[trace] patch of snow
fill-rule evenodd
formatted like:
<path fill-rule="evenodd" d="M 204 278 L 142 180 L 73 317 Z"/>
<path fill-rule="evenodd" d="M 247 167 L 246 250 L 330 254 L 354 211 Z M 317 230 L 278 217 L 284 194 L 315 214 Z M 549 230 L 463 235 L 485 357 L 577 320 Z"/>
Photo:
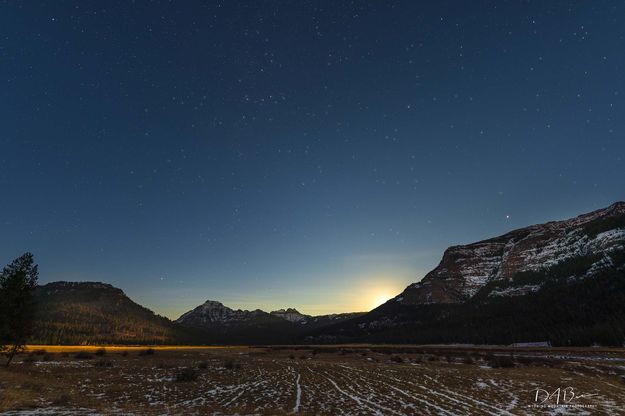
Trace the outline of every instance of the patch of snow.
<path fill-rule="evenodd" d="M 498 290 L 494 290 L 489 293 L 488 297 L 501 296 L 521 296 L 530 293 L 538 291 L 542 287 L 542 283 L 537 285 L 527 285 L 514 287 L 510 287 Z"/>
<path fill-rule="evenodd" d="M 296 380 L 296 400 L 295 405 L 293 409 L 293 413 L 298 413 L 299 411 L 300 406 L 301 402 L 301 393 L 300 378 L 300 374 L 298 373 Z"/>

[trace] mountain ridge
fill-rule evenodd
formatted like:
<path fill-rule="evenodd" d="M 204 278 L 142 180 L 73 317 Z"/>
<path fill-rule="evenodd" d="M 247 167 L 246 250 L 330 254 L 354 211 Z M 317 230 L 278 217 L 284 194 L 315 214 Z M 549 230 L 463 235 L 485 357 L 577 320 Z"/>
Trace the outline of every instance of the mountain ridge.
<path fill-rule="evenodd" d="M 513 230 L 499 236 L 467 244 L 450 246 L 446 249 L 438 266 L 424 276 L 423 279 L 408 286 L 405 290 L 390 301 L 400 302 L 406 304 L 455 303 L 465 301 L 473 296 L 489 281 L 509 278 L 517 272 L 535 270 L 549 266 L 574 256 L 590 252 L 608 251 L 625 239 L 625 202 L 619 201 L 607 207 L 569 219 L 537 224 Z M 612 229 L 618 229 L 617 233 L 607 234 L 601 233 Z M 609 219 L 616 220 L 617 228 L 610 228 L 612 224 Z"/>
<path fill-rule="evenodd" d="M 606 208 L 566 220 L 554 221 L 513 230 L 500 236 L 464 245 L 452 246 L 445 251 L 440 263 L 419 282 L 411 284 L 400 294 L 361 317 L 325 328 L 307 337 L 306 342 L 330 342 L 464 343 L 505 344 L 524 342 L 548 342 L 554 345 L 623 345 L 625 341 L 625 224 L 625 203 L 619 201 Z"/>
<path fill-rule="evenodd" d="M 398 295 L 370 312 L 309 316 L 292 307 L 272 311 L 231 309 L 220 302 L 209 300 L 182 315 L 173 322 L 130 300 L 121 289 L 103 282 L 52 282 L 38 287 L 34 293 L 38 306 L 35 340 L 56 343 L 178 343 L 185 342 L 208 343 L 245 343 L 254 344 L 340 342 L 409 342 L 413 343 L 456 342 L 508 343 L 548 340 L 558 345 L 589 345 L 594 342 L 605 342 L 614 345 L 625 342 L 625 208 L 625 202 L 619 201 L 605 208 L 569 219 L 538 224 L 513 230 L 499 236 L 468 244 L 451 246 L 444 252 L 440 263 L 421 280 L 408 286 Z M 517 319 L 516 315 L 541 322 L 539 326 Z M 548 320 L 543 322 L 542 312 L 549 314 Z M 580 321 L 576 327 L 568 323 Z"/>
<path fill-rule="evenodd" d="M 345 320 L 364 313 L 335 314 L 315 316 L 300 314 L 294 307 L 270 312 L 258 309 L 250 311 L 230 308 L 217 301 L 209 300 L 173 320 L 161 316 L 131 300 L 122 290 L 108 283 L 83 281 L 56 281 L 39 285 L 34 292 L 36 308 L 34 333 L 31 342 L 39 344 L 181 344 L 195 343 L 202 344 L 255 343 L 297 343 L 302 333 Z M 292 318 L 297 313 L 298 319 Z"/>

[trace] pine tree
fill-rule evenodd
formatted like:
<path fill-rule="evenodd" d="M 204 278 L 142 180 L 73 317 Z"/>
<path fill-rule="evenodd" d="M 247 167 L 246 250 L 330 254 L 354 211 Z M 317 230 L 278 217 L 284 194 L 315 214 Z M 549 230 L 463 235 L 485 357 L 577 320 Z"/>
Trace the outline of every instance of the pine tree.
<path fill-rule="evenodd" d="M 23 349 L 32 329 L 34 313 L 34 305 L 32 294 L 37 285 L 38 275 L 38 266 L 35 264 L 31 253 L 25 253 L 6 266 L 0 275 L 0 350 L 8 355 L 6 366 L 8 366 L 17 352 Z"/>

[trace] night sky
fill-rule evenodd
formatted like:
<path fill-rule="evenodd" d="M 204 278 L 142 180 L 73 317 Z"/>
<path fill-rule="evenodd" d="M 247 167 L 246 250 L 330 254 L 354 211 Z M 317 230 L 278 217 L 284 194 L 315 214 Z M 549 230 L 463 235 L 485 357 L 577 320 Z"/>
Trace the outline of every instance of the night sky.
<path fill-rule="evenodd" d="M 437 264 L 446 246 L 480 240 L 526 225 L 568 217 L 603 207 L 625 197 L 625 1 L 462 1 L 350 2 L 334 1 L 166 2 L 94 1 L 62 2 L 1 2 L 0 21 L 0 261 L 5 264 L 25 251 L 32 251 L 40 265 L 41 281 L 68 280 L 105 281 L 123 289 L 133 300 L 173 318 L 210 298 L 234 307 L 273 309 L 290 306 L 311 314 L 369 309 L 416 281 Z"/>

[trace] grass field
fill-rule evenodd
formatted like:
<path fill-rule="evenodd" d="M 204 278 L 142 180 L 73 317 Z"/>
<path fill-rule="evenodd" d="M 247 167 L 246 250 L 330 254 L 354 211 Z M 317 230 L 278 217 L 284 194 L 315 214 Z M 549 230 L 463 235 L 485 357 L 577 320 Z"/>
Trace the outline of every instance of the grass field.
<path fill-rule="evenodd" d="M 619 414 L 625 407 L 625 350 L 619 349 L 477 348 L 473 347 L 351 345 L 326 347 L 147 347 L 109 346 L 105 347 L 65 346 L 31 346 L 16 358 L 13 366 L 0 369 L 0 413 L 7 415 L 63 414 L 132 414 L 137 415 L 168 414 L 351 415 L 513 415 L 554 414 Z"/>
<path fill-rule="evenodd" d="M 76 345 L 63 346 L 57 345 L 28 345 L 25 350 L 27 352 L 34 352 L 44 350 L 50 353 L 71 353 L 83 351 L 94 352 L 103 348 L 108 352 L 129 352 L 144 351 L 147 347 L 144 345 L 138 345 L 134 346 L 130 345 L 110 345 L 98 346 L 88 345 L 90 346 Z M 159 351 L 168 351 L 183 350 L 187 351 L 200 350 L 206 350 L 223 349 L 228 347 L 216 346 L 160 346 L 149 346 L 152 350 Z"/>

